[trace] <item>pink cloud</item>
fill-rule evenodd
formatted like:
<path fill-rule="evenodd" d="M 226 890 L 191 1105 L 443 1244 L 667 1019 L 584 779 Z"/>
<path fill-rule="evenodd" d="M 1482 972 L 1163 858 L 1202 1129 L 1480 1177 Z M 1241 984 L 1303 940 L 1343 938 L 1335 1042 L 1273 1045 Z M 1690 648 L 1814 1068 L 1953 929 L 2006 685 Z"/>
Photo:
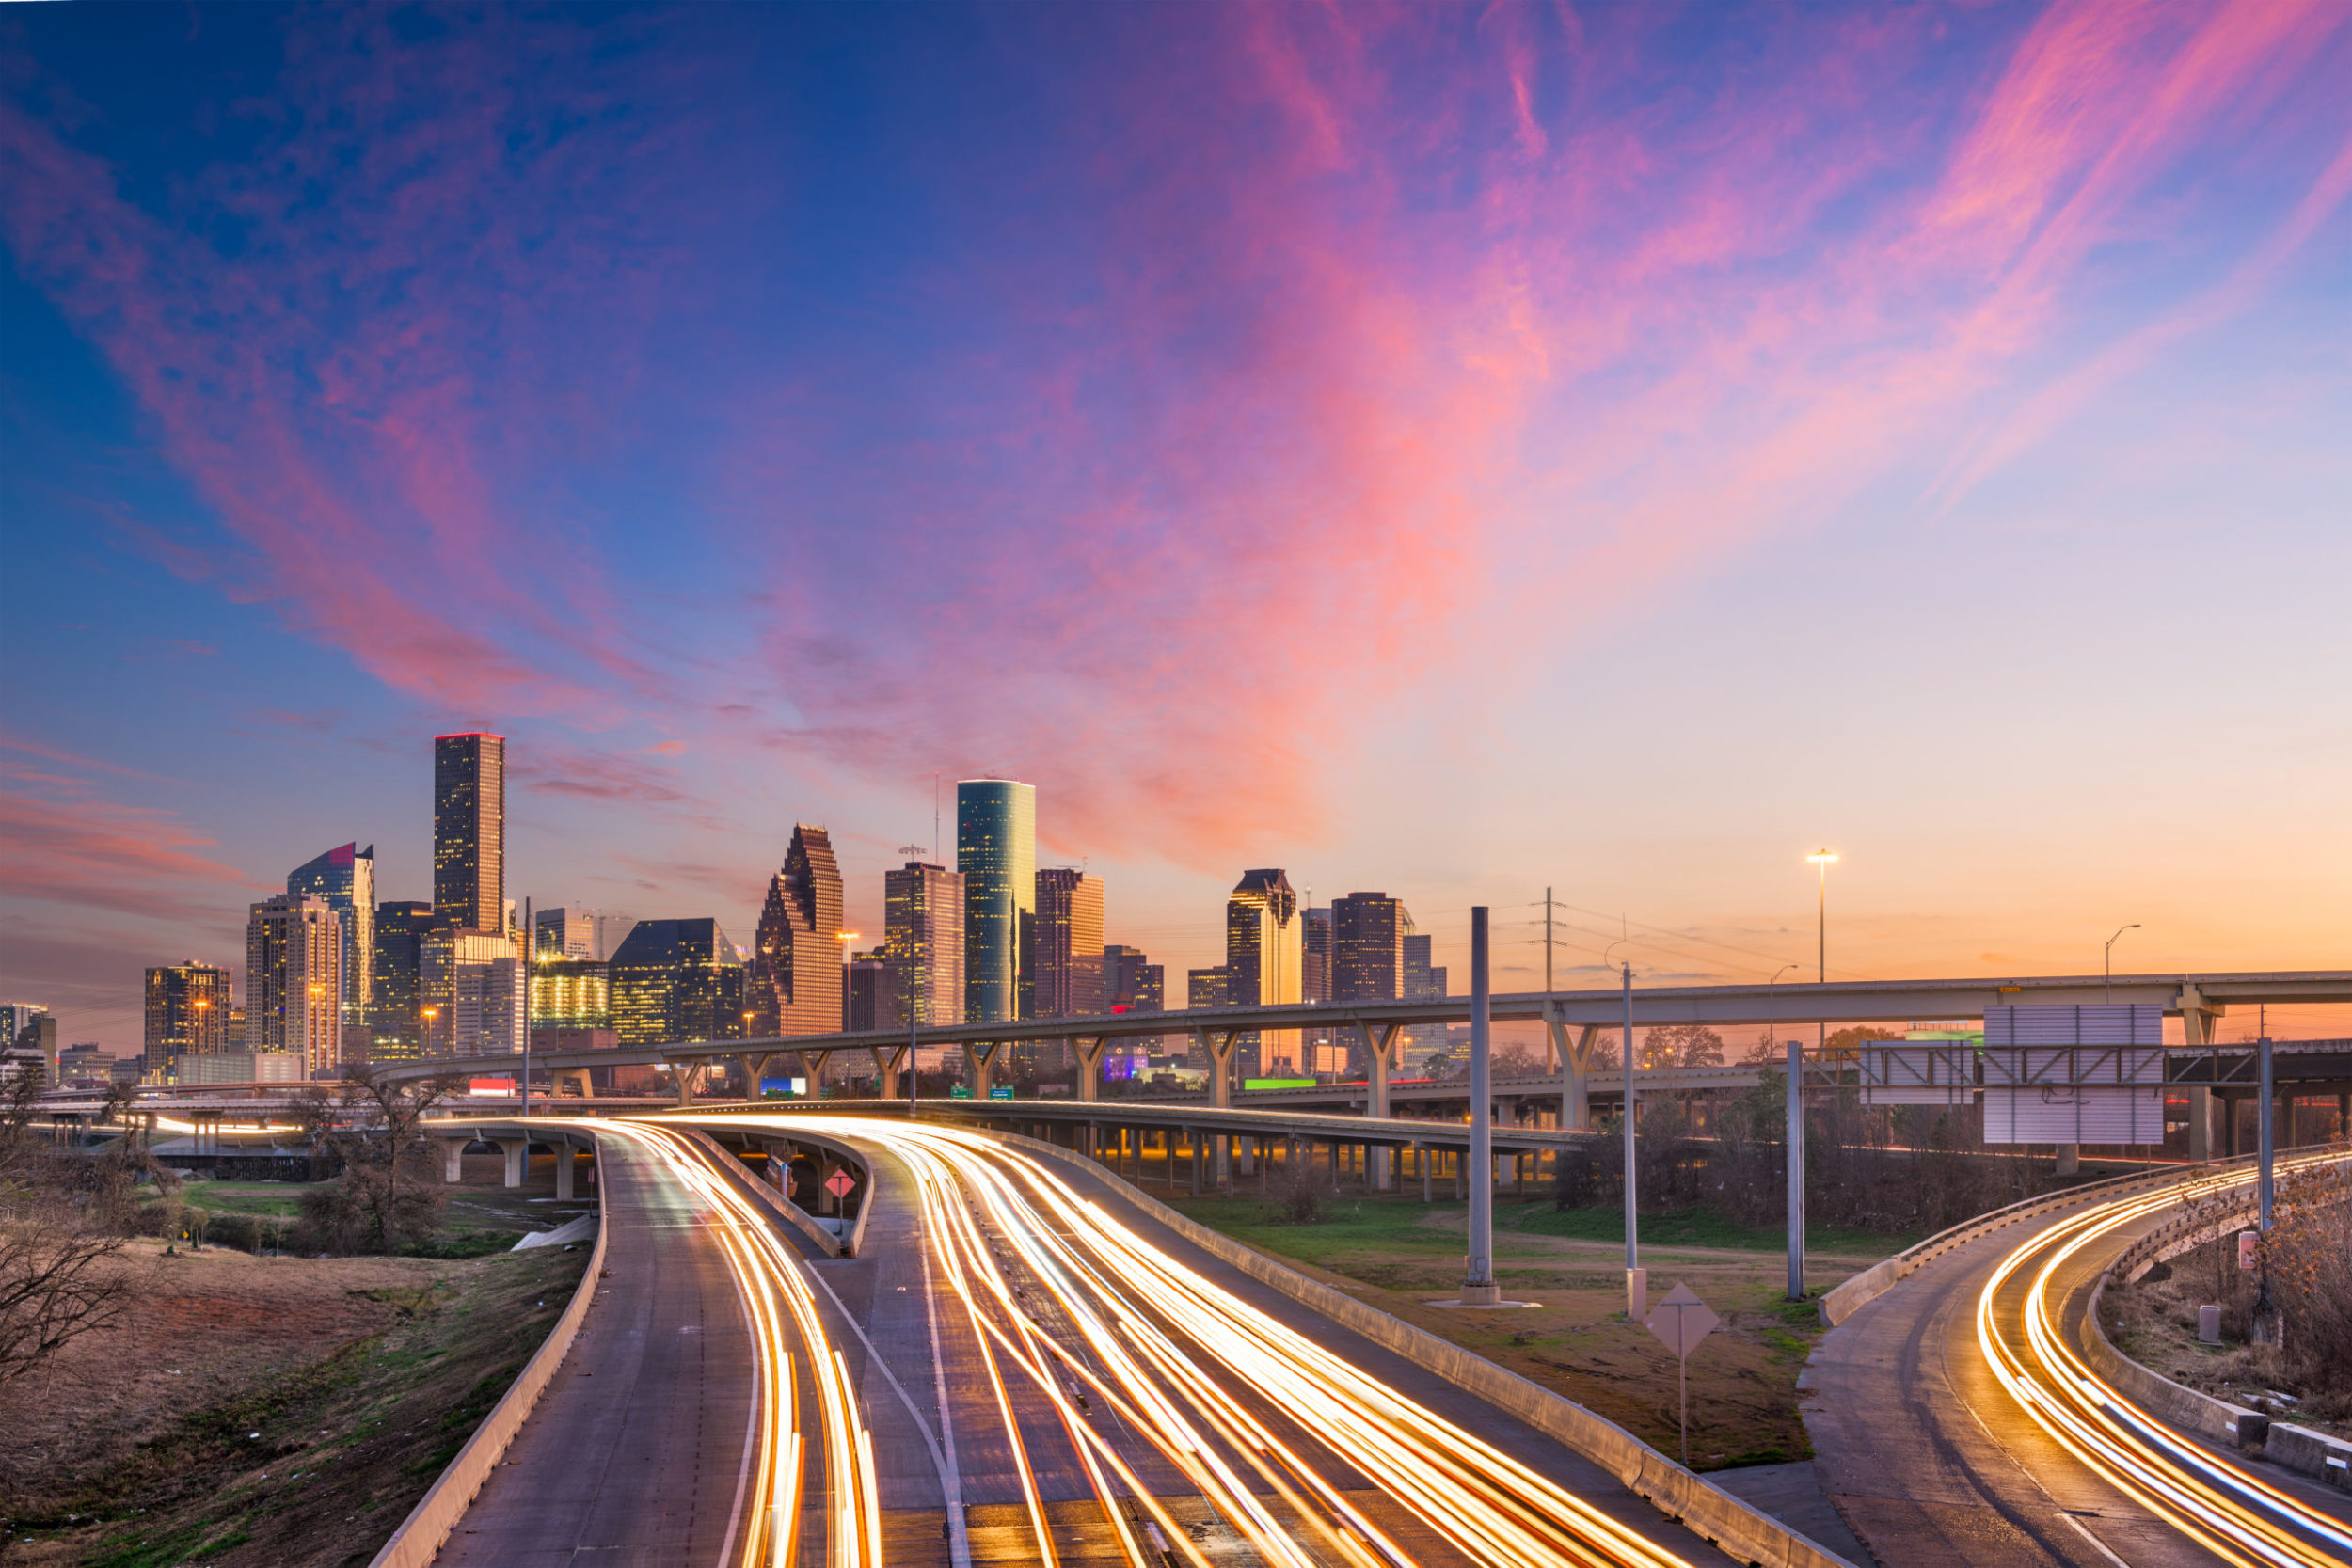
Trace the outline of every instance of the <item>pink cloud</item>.
<path fill-rule="evenodd" d="M 195 851 L 215 842 L 188 829 L 169 813 L 91 800 L 53 801 L 12 790 L 0 793 L 0 838 L 9 848 L 0 859 L 0 895 L 41 903 L 103 910 L 114 913 L 169 919 L 217 918 L 227 904 L 276 890 L 248 881 L 242 874 Z"/>

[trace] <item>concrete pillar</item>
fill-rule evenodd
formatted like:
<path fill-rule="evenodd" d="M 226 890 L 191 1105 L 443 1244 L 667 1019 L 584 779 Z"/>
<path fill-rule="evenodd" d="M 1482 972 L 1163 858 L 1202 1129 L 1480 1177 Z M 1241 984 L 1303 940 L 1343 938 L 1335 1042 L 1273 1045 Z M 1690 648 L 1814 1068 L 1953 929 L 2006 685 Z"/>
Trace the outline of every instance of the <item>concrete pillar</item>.
<path fill-rule="evenodd" d="M 1425 1203 L 1433 1202 L 1432 1179 L 1430 1161 L 1430 1151 L 1427 1146 L 1418 1143 L 1413 1146 L 1413 1159 L 1420 1171 L 1422 1189 L 1422 1200 Z"/>
<path fill-rule="evenodd" d="M 993 1061 L 999 1050 L 999 1042 L 989 1042 L 983 1046 L 967 1043 L 964 1047 L 973 1096 L 977 1101 L 989 1099 L 992 1085 Z"/>
<path fill-rule="evenodd" d="M 565 1084 L 573 1085 L 581 1099 L 594 1099 L 594 1090 L 590 1070 L 584 1067 L 555 1069 L 551 1070 L 551 1087 L 559 1093 Z"/>
<path fill-rule="evenodd" d="M 1077 1060 L 1077 1099 L 1083 1102 L 1091 1103 L 1100 1101 L 1100 1065 L 1108 1042 L 1108 1037 L 1098 1037 L 1091 1039 L 1078 1037 L 1072 1041 Z"/>
<path fill-rule="evenodd" d="M 1189 1154 L 1191 1196 L 1195 1198 L 1202 1196 L 1204 1155 L 1204 1137 L 1199 1129 L 1186 1129 L 1184 1133 Z"/>
<path fill-rule="evenodd" d="M 2070 1176 L 2078 1174 L 2080 1166 L 2079 1144 L 2061 1144 L 2057 1146 L 2056 1175 Z"/>
<path fill-rule="evenodd" d="M 1366 1051 L 1368 1069 L 1368 1115 L 1384 1119 L 1391 1115 L 1390 1081 L 1397 1044 L 1402 1035 L 1402 1025 L 1395 1022 L 1369 1024 L 1359 1021 L 1355 1024 Z M 1369 1184 L 1375 1191 L 1386 1191 L 1391 1186 L 1391 1152 L 1385 1148 L 1370 1153 Z"/>
<path fill-rule="evenodd" d="M 505 1155 L 504 1186 L 510 1189 L 523 1186 L 527 1172 L 529 1139 L 498 1139 L 498 1145 Z"/>
<path fill-rule="evenodd" d="M 556 1197 L 558 1201 L 567 1201 L 575 1198 L 575 1149 L 568 1141 L 559 1141 L 553 1146 L 555 1153 Z"/>
<path fill-rule="evenodd" d="M 681 1107 L 691 1106 L 692 1100 L 691 1069 L 686 1063 L 667 1063 L 671 1069 L 676 1104 Z"/>
<path fill-rule="evenodd" d="M 908 1054 L 907 1047 L 869 1048 L 876 1072 L 878 1099 L 895 1101 L 900 1098 L 903 1085 L 900 1080 L 901 1066 Z"/>
<path fill-rule="evenodd" d="M 470 1140 L 466 1138 L 443 1138 L 436 1140 L 440 1144 L 443 1157 L 443 1179 L 446 1183 L 453 1184 L 462 1180 L 462 1154 Z"/>

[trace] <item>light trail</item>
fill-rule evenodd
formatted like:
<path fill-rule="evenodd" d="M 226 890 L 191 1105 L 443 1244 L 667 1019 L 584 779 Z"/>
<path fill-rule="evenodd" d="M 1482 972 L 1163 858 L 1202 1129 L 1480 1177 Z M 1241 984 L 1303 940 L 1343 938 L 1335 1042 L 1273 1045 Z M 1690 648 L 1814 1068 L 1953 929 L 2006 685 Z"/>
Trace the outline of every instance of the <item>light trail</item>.
<path fill-rule="evenodd" d="M 1122 1557 L 1135 1568 L 1213 1562 L 1144 1470 L 1174 1471 L 1260 1560 L 1279 1568 L 1396 1568 L 1425 1560 L 1551 1568 L 1558 1563 L 1673 1568 L 1686 1560 L 1162 1252 L 1068 1184 L 1045 1163 L 978 1133 L 895 1120 L 826 1117 L 824 1127 L 886 1146 L 914 1174 L 927 1243 L 978 1349 L 979 1383 L 1004 1429 L 1037 1560 L 1053 1564 L 1060 1552 L 1038 1478 L 1038 1458 L 1074 1459 Z M 1403 1523 L 1444 1544 L 1433 1557 L 1407 1546 L 1396 1531 Z M 776 1116 L 777 1130 L 813 1126 L 807 1116 Z"/>
<path fill-rule="evenodd" d="M 2088 1246 L 2127 1225 L 2176 1205 L 2183 1196 L 2217 1196 L 2254 1181 L 2253 1171 L 2232 1171 L 2184 1182 L 2161 1193 L 2102 1203 L 2052 1226 L 2011 1252 L 1996 1267 L 1978 1298 L 1978 1343 L 1997 1380 L 2028 1416 L 2075 1459 L 2225 1561 L 2245 1568 L 2293 1568 L 2321 1562 L 2352 1562 L 2352 1536 L 2343 1525 L 2233 1464 L 2184 1440 L 2103 1381 L 2065 1338 L 2049 1290 L 2056 1274 Z M 2023 1275 L 2029 1281 L 2014 1318 L 2005 1318 L 1997 1300 L 2009 1281 Z M 2344 1157 L 2331 1151 L 2277 1163 L 2288 1171 Z"/>
<path fill-rule="evenodd" d="M 754 1522 L 742 1542 L 736 1568 L 794 1568 L 803 1510 L 810 1505 L 803 1487 L 804 1458 L 812 1442 L 803 1427 L 791 1342 L 796 1338 L 817 1393 L 817 1418 L 828 1487 L 825 1513 L 828 1561 L 835 1568 L 857 1568 L 881 1561 L 880 1509 L 870 1435 L 861 1419 L 857 1389 L 839 1353 L 829 1344 L 802 1261 L 779 1240 L 771 1215 L 714 1169 L 692 1141 L 665 1127 L 612 1119 L 596 1129 L 634 1139 L 663 1161 L 670 1173 L 702 1203 L 750 1315 L 759 1370 L 758 1457 L 746 1517 Z"/>

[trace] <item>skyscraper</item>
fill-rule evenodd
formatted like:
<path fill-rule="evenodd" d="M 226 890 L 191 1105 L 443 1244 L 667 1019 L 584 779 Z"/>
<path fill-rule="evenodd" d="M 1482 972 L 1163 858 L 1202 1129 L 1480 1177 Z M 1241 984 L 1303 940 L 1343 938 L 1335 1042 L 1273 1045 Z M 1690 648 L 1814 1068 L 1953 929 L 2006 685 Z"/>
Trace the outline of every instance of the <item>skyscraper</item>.
<path fill-rule="evenodd" d="M 456 929 L 499 931 L 504 924 L 503 864 L 503 807 L 504 737 L 491 734 L 470 733 L 437 736 L 435 741 L 434 907 L 437 922 Z"/>
<path fill-rule="evenodd" d="M 321 1079 L 335 1076 L 342 1065 L 343 941 L 340 915 L 323 900 L 307 895 L 288 894 L 251 905 L 248 917 L 246 987 L 246 1050 L 252 1053 L 285 1053 L 298 1057 L 304 1077 Z"/>
<path fill-rule="evenodd" d="M 896 1016 L 895 999 L 890 990 L 888 963 L 880 951 L 855 955 L 845 966 L 842 1028 L 849 1032 L 867 1032 L 903 1027 L 903 1020 Z"/>
<path fill-rule="evenodd" d="M 1335 943 L 1333 909 L 1328 905 L 1302 910 L 1301 999 L 1308 1004 L 1331 1002 Z M 1350 1054 L 1347 1045 L 1335 1040 L 1335 1031 L 1328 1025 L 1315 1025 L 1303 1031 L 1304 1069 L 1319 1074 L 1336 1074 L 1345 1069 Z"/>
<path fill-rule="evenodd" d="M 420 1011 L 428 1054 L 473 1057 L 518 1053 L 523 1049 L 528 1021 L 528 977 L 517 941 L 503 931 L 454 928 L 436 923 L 421 941 Z"/>
<path fill-rule="evenodd" d="M 1031 784 L 1010 781 L 985 779 L 958 782 L 957 790 L 958 868 L 965 882 L 965 1022 L 993 1022 L 1018 1018 L 1026 979 L 1022 971 L 1023 924 L 1034 917 L 1036 791 Z"/>
<path fill-rule="evenodd" d="M 191 959 L 180 966 L 149 968 L 145 973 L 145 1069 L 150 1072 L 166 1072 L 177 1057 L 218 1054 L 231 1048 L 226 1033 L 232 1004 L 230 972 Z M 242 1051 L 242 1037 L 233 1044 Z"/>
<path fill-rule="evenodd" d="M 911 1018 L 922 1026 L 947 1026 L 963 1022 L 966 991 L 965 958 L 965 880 L 961 874 L 917 861 L 885 874 L 885 958 L 889 963 L 898 1027 Z"/>
<path fill-rule="evenodd" d="M 1406 1000 L 1441 999 L 1448 994 L 1447 969 L 1431 964 L 1431 935 L 1412 932 L 1410 918 L 1404 919 L 1406 933 L 1400 941 L 1401 969 L 1400 998 Z M 1416 1051 L 1441 1049 L 1448 1043 L 1449 1027 L 1441 1023 L 1412 1026 L 1406 1033 L 1408 1047 Z"/>
<path fill-rule="evenodd" d="M 374 946 L 374 853 L 373 845 L 362 850 L 351 842 L 326 851 L 288 875 L 285 890 L 292 895 L 308 895 L 321 899 L 336 911 L 342 927 L 344 994 L 342 1021 L 342 1055 L 345 1061 L 363 1062 L 369 1058 L 372 1045 L 371 1017 Z"/>
<path fill-rule="evenodd" d="M 1037 872 L 1028 961 L 1032 974 L 1030 1016 L 1041 1018 L 1096 1016 L 1106 1010 L 1104 965 L 1104 889 L 1103 881 L 1076 868 L 1045 868 Z"/>
<path fill-rule="evenodd" d="M 1142 949 L 1112 943 L 1104 949 L 1105 1005 L 1109 1012 L 1159 1012 L 1166 1009 L 1165 965 L 1150 963 Z M 1136 1037 L 1124 1043 L 1134 1049 L 1154 1053 L 1162 1049 L 1163 1036 Z"/>
<path fill-rule="evenodd" d="M 1414 927 L 1402 901 L 1379 892 L 1358 892 L 1335 901 L 1332 907 L 1333 952 L 1331 999 L 1338 1002 L 1398 999 L 1404 997 L 1404 942 Z"/>
<path fill-rule="evenodd" d="M 421 1016 L 422 995 L 423 944 L 434 925 L 434 906 L 421 900 L 382 901 L 375 909 L 373 1000 L 371 1011 L 371 1060 L 411 1060 L 425 1053 L 425 1034 Z"/>
<path fill-rule="evenodd" d="M 0 1002 L 0 1045 L 39 1052 L 43 1065 L 43 1083 L 53 1085 L 58 1081 L 59 1054 L 56 1020 L 44 1005 Z"/>
<path fill-rule="evenodd" d="M 582 908 L 561 907 L 536 911 L 533 919 L 533 958 L 565 958 L 577 959 L 595 959 L 604 957 L 597 949 L 598 940 L 596 912 Z"/>
<path fill-rule="evenodd" d="M 1247 870 L 1229 898 L 1227 912 L 1227 994 L 1229 1006 L 1262 1006 L 1301 1001 L 1302 929 L 1295 895 L 1280 868 Z M 1265 1072 L 1279 1065 L 1296 1071 L 1300 1057 L 1300 1037 L 1296 1029 L 1241 1035 L 1235 1040 L 1235 1061 L 1245 1077 Z"/>
<path fill-rule="evenodd" d="M 771 878 L 757 930 L 751 974 L 745 977 L 746 1006 L 754 1015 L 749 1024 L 756 1037 L 834 1033 L 840 1029 L 843 1016 L 842 884 L 826 829 L 796 823 L 783 868 Z"/>
<path fill-rule="evenodd" d="M 614 1028 L 621 1047 L 744 1037 L 744 970 L 736 949 L 712 918 L 642 921 L 636 924 L 610 961 L 611 1003 Z M 831 1004 L 839 1008 L 839 960 L 836 955 Z"/>

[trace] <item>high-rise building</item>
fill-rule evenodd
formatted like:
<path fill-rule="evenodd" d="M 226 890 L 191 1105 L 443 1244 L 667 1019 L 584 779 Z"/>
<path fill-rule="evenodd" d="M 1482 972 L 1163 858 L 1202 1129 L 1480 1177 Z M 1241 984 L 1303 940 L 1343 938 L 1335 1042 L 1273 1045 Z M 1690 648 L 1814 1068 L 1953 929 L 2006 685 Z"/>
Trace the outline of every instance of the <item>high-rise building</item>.
<path fill-rule="evenodd" d="M 454 929 L 499 931 L 504 925 L 503 863 L 504 737 L 493 735 L 473 733 L 437 736 L 435 741 L 434 909 L 438 922 Z"/>
<path fill-rule="evenodd" d="M 1330 905 L 1305 909 L 1302 912 L 1301 993 L 1304 1003 L 1321 1003 L 1334 1000 L 1333 971 L 1335 951 L 1334 911 Z"/>
<path fill-rule="evenodd" d="M 145 973 L 145 1070 L 166 1072 L 178 1057 L 216 1054 L 231 1047 L 227 1032 L 232 1002 L 229 971 L 190 960 L 179 966 L 148 968 Z M 238 1049 L 245 1044 L 241 1037 L 233 1042 Z"/>
<path fill-rule="evenodd" d="M 878 950 L 854 956 L 845 966 L 842 1028 L 850 1032 L 866 1032 L 902 1027 L 904 1022 L 896 1017 L 895 1000 L 890 991 L 889 965 L 882 953 Z"/>
<path fill-rule="evenodd" d="M 435 923 L 433 905 L 420 900 L 381 901 L 375 908 L 373 999 L 370 1022 L 372 1061 L 414 1060 L 425 1053 L 425 1034 L 421 1013 L 424 942 Z"/>
<path fill-rule="evenodd" d="M 607 956 L 598 950 L 597 918 L 594 911 L 579 908 L 564 907 L 540 910 L 533 914 L 533 959 L 548 957 L 580 959 L 600 959 Z"/>
<path fill-rule="evenodd" d="M 1075 868 L 1045 868 L 1036 872 L 1034 908 L 1027 963 L 1031 975 L 1030 1016 L 1040 1018 L 1097 1016 L 1106 1011 L 1104 959 L 1104 892 L 1103 881 Z"/>
<path fill-rule="evenodd" d="M 1338 1002 L 1393 1000 L 1404 997 L 1404 944 L 1414 926 L 1402 901 L 1379 892 L 1358 892 L 1335 901 L 1331 908 L 1333 953 L 1331 1000 Z"/>
<path fill-rule="evenodd" d="M 517 940 L 502 931 L 455 928 L 436 923 L 421 942 L 420 1014 L 428 1054 L 476 1057 L 520 1053 L 524 1046 L 529 1006 L 528 977 Z"/>
<path fill-rule="evenodd" d="M 286 893 L 317 896 L 336 911 L 342 926 L 344 994 L 342 1022 L 342 1057 L 348 1062 L 365 1062 L 371 1054 L 375 899 L 373 846 L 360 850 L 354 842 L 328 850 L 288 874 Z"/>
<path fill-rule="evenodd" d="M 1227 1006 L 1227 968 L 1221 965 L 1212 968 L 1187 970 L 1187 1006 L 1192 1008 L 1219 1007 Z"/>
<path fill-rule="evenodd" d="M 1229 1005 L 1249 1006 L 1296 1003 L 1301 1000 L 1302 928 L 1295 895 L 1281 869 L 1247 870 L 1230 896 L 1227 911 L 1227 993 Z M 1278 1070 L 1298 1070 L 1301 1053 L 1299 1030 L 1248 1032 L 1235 1037 L 1235 1063 L 1245 1077 Z"/>
<path fill-rule="evenodd" d="M 1409 918 L 1406 920 L 1406 930 L 1401 941 L 1401 977 L 1399 996 L 1406 1000 L 1441 999 L 1449 994 L 1447 969 L 1431 964 L 1431 935 L 1412 932 Z M 1425 1023 L 1406 1030 L 1407 1047 L 1415 1052 L 1443 1048 L 1449 1041 L 1448 1025 Z"/>
<path fill-rule="evenodd" d="M 757 931 L 750 974 L 744 977 L 745 1006 L 753 1012 L 750 1027 L 756 1037 L 838 1032 L 843 1015 L 842 883 L 825 828 L 796 824 L 782 869 L 771 878 Z"/>
<path fill-rule="evenodd" d="M 43 1005 L 0 1002 L 0 1045 L 39 1053 L 42 1065 L 45 1084 L 54 1085 L 58 1081 L 59 1056 L 56 1021 Z"/>
<path fill-rule="evenodd" d="M 966 990 L 964 941 L 966 926 L 964 877 L 918 860 L 885 874 L 885 957 L 891 967 L 895 1019 L 892 1027 L 904 1027 L 910 1018 L 922 1026 L 946 1026 L 963 1022 Z"/>
<path fill-rule="evenodd" d="M 1114 1013 L 1139 1012 L 1154 1013 L 1166 1010 L 1165 965 L 1150 963 L 1143 950 L 1120 944 L 1109 944 L 1104 948 L 1104 984 L 1107 1011 Z M 1162 1047 L 1163 1036 L 1136 1037 L 1123 1043 L 1135 1049 L 1156 1053 Z"/>
<path fill-rule="evenodd" d="M 246 1050 L 254 1053 L 285 1053 L 300 1058 L 304 1076 L 314 1079 L 333 1078 L 342 1068 L 343 941 L 340 915 L 321 898 L 290 893 L 254 904 L 249 910 L 246 980 Z"/>
<path fill-rule="evenodd" d="M 1034 918 L 1036 793 L 1033 785 L 1013 781 L 984 779 L 959 782 L 957 788 L 958 870 L 965 881 L 965 1022 L 974 1023 L 1001 1022 L 1020 1017 L 1027 978 L 1022 971 L 1025 925 Z"/>
<path fill-rule="evenodd" d="M 590 958 L 542 951 L 532 964 L 530 1019 L 533 1032 L 611 1029 L 610 963 Z"/>
<path fill-rule="evenodd" d="M 734 945 L 712 918 L 638 921 L 610 962 L 612 1013 L 618 1042 L 623 1047 L 744 1037 L 744 966 Z M 834 959 L 834 1003 L 838 1007 L 838 957 Z"/>

